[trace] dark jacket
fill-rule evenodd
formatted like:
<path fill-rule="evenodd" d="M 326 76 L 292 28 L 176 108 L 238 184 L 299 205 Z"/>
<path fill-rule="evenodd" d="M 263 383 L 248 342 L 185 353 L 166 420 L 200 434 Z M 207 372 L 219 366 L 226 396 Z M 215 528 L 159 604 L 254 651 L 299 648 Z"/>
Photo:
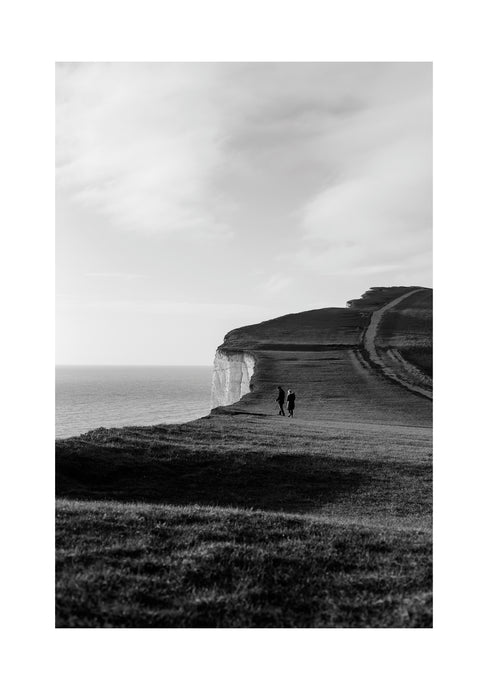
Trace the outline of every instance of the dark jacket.
<path fill-rule="evenodd" d="M 295 405 L 295 393 L 291 393 L 287 396 L 288 408 L 289 409 L 294 409 Z"/>
<path fill-rule="evenodd" d="M 278 396 L 276 400 L 280 403 L 284 403 L 285 399 L 285 392 L 283 389 L 279 388 Z"/>

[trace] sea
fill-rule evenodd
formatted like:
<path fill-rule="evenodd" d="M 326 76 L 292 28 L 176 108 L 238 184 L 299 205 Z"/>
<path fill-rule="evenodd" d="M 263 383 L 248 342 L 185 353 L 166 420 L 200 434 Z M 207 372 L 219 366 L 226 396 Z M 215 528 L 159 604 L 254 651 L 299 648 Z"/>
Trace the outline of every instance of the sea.
<path fill-rule="evenodd" d="M 210 410 L 212 366 L 56 366 L 56 438 L 66 438 L 100 427 L 110 428 L 128 426 L 179 423 L 193 420 L 206 415 Z"/>

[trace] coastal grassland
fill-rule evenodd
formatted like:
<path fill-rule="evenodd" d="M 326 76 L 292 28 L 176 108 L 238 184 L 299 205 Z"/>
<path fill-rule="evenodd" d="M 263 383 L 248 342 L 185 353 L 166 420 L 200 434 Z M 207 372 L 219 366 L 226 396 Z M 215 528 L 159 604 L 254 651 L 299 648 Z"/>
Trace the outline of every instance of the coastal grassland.
<path fill-rule="evenodd" d="M 70 500 L 57 501 L 57 627 L 431 627 L 431 549 L 429 533 L 420 529 L 391 529 L 297 515 L 239 509 Z"/>
<path fill-rule="evenodd" d="M 187 424 L 98 430 L 56 443 L 57 521 L 57 626 L 71 627 L 429 627 L 431 623 L 431 522 L 432 496 L 431 429 L 360 423 L 355 426 L 253 415 L 217 415 Z"/>
<path fill-rule="evenodd" d="M 57 496 L 90 500 L 143 501 L 176 505 L 193 504 L 290 512 L 316 513 L 353 520 L 366 519 L 377 523 L 429 527 L 431 512 L 431 440 L 429 431 L 397 428 L 362 428 L 355 431 L 303 423 L 282 425 L 280 418 L 266 419 L 242 416 L 238 419 L 227 416 L 178 426 L 140 427 L 96 431 L 57 444 Z"/>

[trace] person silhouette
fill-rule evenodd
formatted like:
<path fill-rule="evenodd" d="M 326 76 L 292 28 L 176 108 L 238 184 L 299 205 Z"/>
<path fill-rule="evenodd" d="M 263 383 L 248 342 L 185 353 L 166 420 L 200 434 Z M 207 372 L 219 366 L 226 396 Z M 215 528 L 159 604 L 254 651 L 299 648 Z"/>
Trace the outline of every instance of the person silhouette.
<path fill-rule="evenodd" d="M 294 415 L 295 401 L 295 393 L 290 389 L 288 390 L 287 401 L 287 408 L 289 413 L 288 417 L 293 417 Z"/>
<path fill-rule="evenodd" d="M 278 402 L 280 410 L 278 414 L 280 415 L 278 416 L 285 416 L 284 408 L 283 407 L 285 400 L 285 391 L 280 387 L 282 386 L 278 386 L 278 396 L 276 400 Z"/>

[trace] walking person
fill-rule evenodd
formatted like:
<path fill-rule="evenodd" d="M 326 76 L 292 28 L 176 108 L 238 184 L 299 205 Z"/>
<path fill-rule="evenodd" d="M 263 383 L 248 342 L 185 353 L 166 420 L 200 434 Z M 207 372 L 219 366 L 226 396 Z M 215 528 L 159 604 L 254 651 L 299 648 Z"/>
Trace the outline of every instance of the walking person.
<path fill-rule="evenodd" d="M 292 390 L 288 390 L 287 401 L 287 408 L 289 413 L 288 417 L 293 417 L 294 415 L 295 401 L 295 394 Z"/>
<path fill-rule="evenodd" d="M 284 408 L 283 407 L 285 400 L 285 391 L 280 387 L 282 386 L 278 386 L 278 396 L 276 400 L 278 402 L 280 410 L 278 414 L 280 415 L 278 416 L 285 416 Z"/>

